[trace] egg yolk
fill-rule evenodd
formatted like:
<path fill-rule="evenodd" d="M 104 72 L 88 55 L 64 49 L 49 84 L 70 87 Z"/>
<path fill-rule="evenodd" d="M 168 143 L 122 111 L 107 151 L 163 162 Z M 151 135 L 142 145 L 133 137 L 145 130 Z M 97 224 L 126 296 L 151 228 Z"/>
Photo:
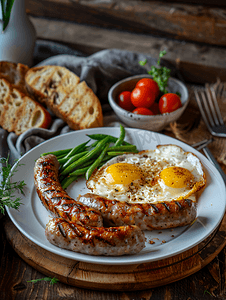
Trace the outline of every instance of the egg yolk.
<path fill-rule="evenodd" d="M 192 185 L 190 184 L 194 181 L 194 177 L 192 173 L 188 170 L 184 168 L 180 167 L 168 167 L 170 168 L 165 168 L 165 169 L 161 171 L 160 176 L 161 178 L 168 187 L 177 188 L 182 188 Z"/>
<path fill-rule="evenodd" d="M 107 181 L 111 183 L 112 184 L 122 184 L 126 185 L 130 184 L 134 181 L 142 178 L 142 172 L 140 168 L 132 164 L 126 163 L 118 163 L 111 165 L 106 169 L 107 177 Z"/>

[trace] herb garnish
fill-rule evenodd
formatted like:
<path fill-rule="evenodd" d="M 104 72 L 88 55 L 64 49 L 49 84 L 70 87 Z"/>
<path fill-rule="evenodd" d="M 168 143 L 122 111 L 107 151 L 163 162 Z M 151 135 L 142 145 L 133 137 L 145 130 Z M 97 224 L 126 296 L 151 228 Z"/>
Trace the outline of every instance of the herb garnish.
<path fill-rule="evenodd" d="M 160 67 L 160 61 L 162 57 L 166 54 L 166 50 L 160 51 L 159 58 L 157 62 L 158 67 L 152 66 L 151 65 L 151 70 L 147 72 L 147 73 L 153 77 L 153 81 L 154 79 L 158 84 L 160 91 L 165 94 L 169 92 L 165 89 L 168 85 L 168 78 L 169 80 L 171 70 L 166 67 Z M 145 66 L 147 62 L 147 60 L 143 60 L 145 61 L 141 61 L 138 63 L 142 66 Z"/>
<path fill-rule="evenodd" d="M 53 277 L 54 278 L 48 277 L 43 277 L 45 278 L 41 278 L 28 281 L 26 282 L 31 282 L 36 283 L 40 281 L 49 281 L 51 285 L 52 285 L 58 282 L 59 280 L 57 278 Z"/>
<path fill-rule="evenodd" d="M 14 3 L 14 0 L 1 0 L 2 19 L 3 21 L 3 31 L 5 30 L 9 22 L 12 8 Z"/>
<path fill-rule="evenodd" d="M 212 294 L 207 290 L 205 290 L 204 293 L 204 295 L 207 293 L 212 296 Z"/>
<path fill-rule="evenodd" d="M 14 192 L 18 190 L 19 191 L 24 195 L 23 188 L 26 184 L 22 181 L 18 182 L 10 182 L 10 180 L 14 174 L 16 171 L 17 173 L 17 167 L 20 166 L 17 160 L 16 159 L 16 164 L 14 169 L 11 171 L 12 166 L 10 165 L 9 161 L 9 157 L 7 158 L 0 158 L 0 207 L 0 211 L 3 215 L 5 212 L 5 206 L 12 207 L 10 208 L 18 209 L 21 203 L 20 204 L 21 199 L 19 197 L 15 198 Z"/>

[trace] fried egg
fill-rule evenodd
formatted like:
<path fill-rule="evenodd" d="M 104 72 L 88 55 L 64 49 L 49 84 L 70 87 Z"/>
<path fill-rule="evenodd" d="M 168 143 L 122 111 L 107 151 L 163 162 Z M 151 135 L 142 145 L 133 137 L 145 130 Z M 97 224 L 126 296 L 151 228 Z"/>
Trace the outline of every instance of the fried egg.
<path fill-rule="evenodd" d="M 202 163 L 196 155 L 190 152 L 186 152 L 180 147 L 176 145 L 160 145 L 154 150 L 148 150 L 142 151 L 137 154 L 127 154 L 113 158 L 96 171 L 92 175 L 85 185 L 94 193 L 112 200 L 126 201 L 132 203 L 153 203 L 193 198 L 194 194 L 206 185 L 206 176 L 203 169 Z"/>

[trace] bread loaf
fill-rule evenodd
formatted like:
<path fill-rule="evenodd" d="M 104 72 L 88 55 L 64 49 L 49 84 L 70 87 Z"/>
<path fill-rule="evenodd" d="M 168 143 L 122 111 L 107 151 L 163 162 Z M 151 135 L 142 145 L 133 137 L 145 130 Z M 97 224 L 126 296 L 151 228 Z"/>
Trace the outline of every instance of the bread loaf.
<path fill-rule="evenodd" d="M 67 68 L 59 66 L 45 66 L 41 67 L 36 67 L 29 69 L 25 76 L 26 85 L 29 92 L 40 102 L 44 104 L 56 115 L 67 123 L 69 127 L 75 130 L 88 128 L 99 127 L 103 126 L 103 117 L 101 105 L 99 100 L 97 97 L 84 81 L 80 83 L 80 78 L 72 72 L 67 69 Z"/>

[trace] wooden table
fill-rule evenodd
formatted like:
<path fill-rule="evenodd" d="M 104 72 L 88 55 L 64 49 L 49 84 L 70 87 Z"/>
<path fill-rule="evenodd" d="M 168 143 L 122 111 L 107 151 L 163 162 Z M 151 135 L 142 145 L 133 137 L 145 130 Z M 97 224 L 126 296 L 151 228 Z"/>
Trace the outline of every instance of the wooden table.
<path fill-rule="evenodd" d="M 178 256 L 168 260 L 157 262 L 153 265 L 145 264 L 134 267 L 129 266 L 129 269 L 120 266 L 116 268 L 96 266 L 67 260 L 52 254 L 40 248 L 35 245 L 21 234 L 6 215 L 0 221 L 1 234 L 0 239 L 1 246 L 0 281 L 0 300 L 25 299 L 45 299 L 49 300 L 68 299 L 86 300 L 90 299 L 129 300 L 175 299 L 179 300 L 226 299 L 226 288 L 225 284 L 226 266 L 226 241 L 225 237 L 226 227 L 226 215 L 219 228 L 206 240 L 195 247 Z M 60 282 L 52 285 L 45 281 L 40 281 L 36 283 L 27 282 L 36 279 L 41 279 L 47 276 L 59 278 Z M 111 279 L 119 284 L 112 284 Z M 124 281 L 128 277 L 128 284 Z M 134 277 L 134 285 L 131 283 Z M 124 279 L 123 272 L 126 274 Z"/>
<path fill-rule="evenodd" d="M 146 25 L 139 30 L 134 30 L 141 25 L 135 22 L 127 15 L 128 26 L 133 32 L 122 31 L 122 26 L 119 31 L 113 26 L 108 30 L 109 24 L 100 21 L 103 9 L 108 9 L 107 5 L 99 8 L 103 1 L 99 1 L 96 5 L 87 9 L 88 1 L 74 1 L 48 0 L 36 1 L 28 1 L 28 11 L 31 15 L 31 19 L 35 26 L 39 38 L 50 39 L 67 44 L 89 55 L 97 51 L 113 47 L 133 51 L 143 52 L 157 57 L 160 49 L 167 48 L 166 60 L 178 67 L 185 80 L 194 83 L 215 82 L 218 75 L 222 80 L 226 80 L 226 45 L 222 34 L 216 44 L 212 36 L 208 41 L 205 27 L 201 36 L 189 31 L 188 41 L 184 42 L 184 36 L 179 34 L 186 31 L 178 31 L 172 25 L 172 37 L 176 39 L 169 39 L 162 33 L 158 38 L 150 33 L 155 23 L 148 23 L 149 19 L 145 20 Z M 43 278 L 45 275 L 34 268 L 31 261 L 22 259 L 14 249 L 12 244 L 8 241 L 9 235 L 4 228 L 8 223 L 13 228 L 11 221 L 6 216 L 0 219 L 0 300 L 22 299 L 55 300 L 65 299 L 88 300 L 92 299 L 103 300 L 162 300 L 181 300 L 226 299 L 226 250 L 224 238 L 215 236 L 215 247 L 211 251 L 204 246 L 202 254 L 207 264 L 203 261 L 192 275 L 174 282 L 153 288 L 131 291 L 104 291 L 78 287 L 59 282 L 51 286 L 46 280 L 29 284 L 29 280 Z M 191 22 L 199 22 L 203 15 L 196 9 L 196 19 L 194 19 L 193 8 L 187 6 L 188 11 L 187 20 Z M 119 12 L 106 11 L 112 18 L 108 19 L 114 24 L 115 17 Z M 88 10 L 87 20 L 91 21 L 88 25 L 79 20 Z M 68 8 L 67 12 L 68 22 L 61 13 L 61 7 Z M 163 5 L 156 2 L 154 14 L 158 17 L 162 9 L 158 10 L 158 5 Z M 219 21 L 222 25 L 219 32 L 225 23 L 225 19 L 222 15 Z M 183 15 L 183 10 L 180 5 L 175 8 Z M 125 14 L 121 7 L 120 18 L 124 18 Z M 97 14 L 99 18 L 93 19 L 88 17 Z M 71 5 L 76 8 L 76 14 L 71 9 Z M 151 1 L 145 1 L 147 5 L 153 5 Z M 77 15 L 76 23 L 71 22 Z M 223 14 L 225 10 L 224 6 L 220 12 Z M 82 11 L 82 16 L 78 12 L 78 8 Z M 154 12 L 150 6 L 150 13 Z M 181 23 L 182 28 L 186 23 Z M 194 39 L 200 37 L 199 41 Z M 25 249 L 28 245 L 24 244 Z"/>
<path fill-rule="evenodd" d="M 104 299 L 115 300 L 121 299 L 125 300 L 130 299 L 144 300 L 157 299 L 172 299 L 183 300 L 187 299 L 192 300 L 213 299 L 226 299 L 225 278 L 226 271 L 225 268 L 225 255 L 226 247 L 222 249 L 222 247 L 225 243 L 224 234 L 226 227 L 226 220 L 222 221 L 224 230 L 220 235 L 217 233 L 213 235 L 213 239 L 209 243 L 210 247 L 205 247 L 201 250 L 198 264 L 196 264 L 197 259 L 193 260 L 194 264 L 194 268 L 201 269 L 195 273 L 191 264 L 190 268 L 194 274 L 178 281 L 157 287 L 153 288 L 146 288 L 141 290 L 111 291 L 104 291 L 78 287 L 58 282 L 52 285 L 45 281 L 40 281 L 36 283 L 27 282 L 34 279 L 43 278 L 48 275 L 40 273 L 34 268 L 30 266 L 34 262 L 27 260 L 28 264 L 16 253 L 6 238 L 6 234 L 3 228 L 3 223 L 8 225 L 7 233 L 11 229 L 11 239 L 15 240 L 16 235 L 17 244 L 20 237 L 17 232 L 10 220 L 6 216 L 0 220 L 1 234 L 0 240 L 1 242 L 0 287 L 0 292 L 1 300 L 24 299 L 46 299 L 50 300 L 71 299 L 84 300 L 93 299 L 100 300 Z M 32 257 L 32 249 L 25 243 L 26 250 L 21 251 Z M 54 257 L 50 255 L 48 263 L 52 262 L 56 262 Z M 215 258 L 215 252 L 221 248 L 221 250 Z M 211 262 L 204 266 L 209 259 Z M 170 283 L 171 279 L 166 276 L 167 279 Z M 70 275 L 68 272 L 68 280 L 70 280 Z M 159 276 L 157 271 L 156 276 Z"/>

